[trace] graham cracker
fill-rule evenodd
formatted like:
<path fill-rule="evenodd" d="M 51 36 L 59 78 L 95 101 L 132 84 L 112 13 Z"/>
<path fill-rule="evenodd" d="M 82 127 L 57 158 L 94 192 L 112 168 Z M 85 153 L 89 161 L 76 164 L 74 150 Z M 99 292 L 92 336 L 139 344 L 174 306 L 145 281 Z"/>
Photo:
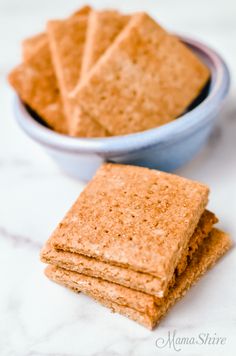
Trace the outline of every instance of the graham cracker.
<path fill-rule="evenodd" d="M 218 219 L 215 215 L 215 214 L 207 210 L 205 210 L 201 217 L 197 226 L 194 232 L 189 241 L 189 243 L 187 247 L 183 253 L 175 271 L 177 275 L 180 275 L 185 269 L 187 265 L 191 260 L 194 254 L 202 242 L 204 238 L 208 236 L 212 229 L 214 224 L 218 223 Z"/>
<path fill-rule="evenodd" d="M 51 244 L 54 248 L 94 257 L 102 261 L 129 268 L 138 271 L 148 273 L 160 279 L 160 297 L 164 291 L 173 275 L 176 266 L 196 227 L 208 201 L 208 189 L 205 185 L 174 175 L 141 167 L 106 163 L 101 167 L 74 204 L 52 235 Z"/>
<path fill-rule="evenodd" d="M 41 251 L 41 260 L 46 263 L 55 265 L 68 270 L 103 279 L 115 283 L 156 296 L 158 296 L 158 292 L 160 288 L 160 279 L 149 274 L 137 272 L 130 269 L 117 266 L 106 263 L 93 258 L 74 253 L 68 252 L 61 250 L 57 250 L 51 247 L 49 240 Z M 217 222 L 217 220 L 214 214 L 206 210 L 201 217 L 198 225 L 189 241 L 188 247 L 187 248 L 182 255 L 175 272 L 179 274 L 183 272 L 189 262 L 192 258 L 193 254 L 212 229 L 213 224 Z M 175 276 L 169 285 L 169 289 L 174 284 Z"/>
<path fill-rule="evenodd" d="M 51 60 L 51 56 L 48 44 L 48 41 L 42 42 L 31 56 L 21 64 L 11 71 L 8 78 L 10 83 L 19 95 L 23 102 L 39 115 L 42 120 L 51 128 L 61 133 L 66 133 L 68 132 L 61 101 L 60 93 Z"/>
<path fill-rule="evenodd" d="M 82 7 L 76 11 L 72 13 L 71 17 L 76 17 L 77 15 L 79 16 L 83 15 L 87 16 L 90 12 L 92 10 L 90 6 L 88 5 L 86 5 Z"/>
<path fill-rule="evenodd" d="M 136 310 L 129 307 L 118 304 L 111 301 L 110 300 L 101 298 L 101 297 L 92 291 L 88 292 L 90 293 L 86 293 L 86 295 L 92 298 L 96 301 L 98 302 L 105 307 L 110 309 L 112 313 L 118 313 L 144 326 L 149 329 L 151 329 L 155 326 L 152 321 L 149 315 L 139 312 Z M 72 287 L 70 287 L 68 283 L 64 284 L 55 280 L 49 276 L 48 276 L 50 279 L 57 283 L 61 285 L 63 285 L 73 291 L 74 292 L 79 293 L 81 292 L 77 289 Z M 51 268 L 49 266 L 45 271 L 46 276 L 48 272 L 51 274 L 53 271 L 47 271 Z"/>
<path fill-rule="evenodd" d="M 113 283 L 104 281 L 100 279 L 86 276 L 75 272 L 71 272 L 55 266 L 48 266 L 45 271 L 47 277 L 54 281 L 67 287 L 84 293 L 90 295 L 95 299 L 99 300 L 112 309 L 131 318 L 145 326 L 151 329 L 156 325 L 167 312 L 170 307 L 185 294 L 190 287 L 205 273 L 207 269 L 214 265 L 218 258 L 222 256 L 230 247 L 232 243 L 228 235 L 217 229 L 213 229 L 209 236 L 202 244 L 194 255 L 192 260 L 186 269 L 184 273 L 177 277 L 175 285 L 169 292 L 167 296 L 163 299 L 163 303 L 158 306 L 151 302 L 152 297 L 144 293 L 133 291 L 128 288 L 122 287 Z M 128 312 L 133 309 L 133 313 Z M 136 298 L 133 297 L 136 293 Z"/>
<path fill-rule="evenodd" d="M 37 34 L 30 37 L 22 41 L 22 54 L 23 60 L 27 60 L 33 55 L 37 52 L 38 48 L 47 41 L 47 34 L 44 32 Z M 89 6 L 84 6 L 72 14 L 71 17 L 79 16 L 84 15 L 88 15 L 91 9 Z"/>
<path fill-rule="evenodd" d="M 124 15 L 118 12 L 113 10 L 98 11 L 92 10 L 89 15 L 86 40 L 82 64 L 81 77 L 86 76 L 88 71 L 90 70 L 101 56 L 111 44 L 128 22 L 131 16 Z"/>
<path fill-rule="evenodd" d="M 47 25 L 47 30 L 52 57 L 53 62 L 56 74 L 62 97 L 64 109 L 70 133 L 71 131 L 71 113 L 73 102 L 68 95 L 78 82 L 80 80 L 81 68 L 85 42 L 88 18 L 89 12 L 85 14 L 73 16 L 65 20 L 57 20 L 49 21 Z M 76 135 L 86 137 L 97 137 L 106 135 L 106 130 L 101 127 L 98 123 L 88 118 L 82 122 L 80 126 L 77 127 Z"/>
<path fill-rule="evenodd" d="M 38 49 L 47 42 L 47 37 L 45 33 L 41 33 L 37 34 L 22 41 L 22 56 L 24 61 L 26 61 L 30 58 L 37 53 Z"/>
<path fill-rule="evenodd" d="M 88 15 L 79 15 L 63 20 L 50 20 L 47 24 L 47 32 L 49 39 L 49 44 L 51 51 L 53 64 L 54 64 L 56 74 L 61 92 L 63 96 L 63 101 L 66 105 L 68 101 L 68 94 L 75 86 L 77 84 L 80 77 L 82 59 L 86 34 Z"/>
<path fill-rule="evenodd" d="M 80 109 L 80 120 L 86 120 L 87 115 L 95 120 L 108 130 L 111 135 L 121 135 L 143 131 L 168 123 L 183 113 L 186 109 L 199 94 L 209 78 L 209 70 L 192 51 L 174 36 L 170 35 L 145 13 L 138 13 L 133 15 L 127 25 L 116 38 L 107 51 L 101 57 L 90 71 L 84 80 L 80 82 L 71 94 Z M 76 121 L 76 108 L 72 119 Z"/>
<path fill-rule="evenodd" d="M 23 58 L 24 62 L 15 68 L 9 75 L 9 81 L 24 102 L 51 128 L 60 133 L 68 134 L 68 129 L 64 114 L 58 85 L 51 59 L 51 55 L 48 42 L 48 37 L 46 33 L 40 33 L 23 41 Z M 88 6 L 84 6 L 79 10 L 72 14 L 71 18 L 87 14 L 90 9 Z"/>

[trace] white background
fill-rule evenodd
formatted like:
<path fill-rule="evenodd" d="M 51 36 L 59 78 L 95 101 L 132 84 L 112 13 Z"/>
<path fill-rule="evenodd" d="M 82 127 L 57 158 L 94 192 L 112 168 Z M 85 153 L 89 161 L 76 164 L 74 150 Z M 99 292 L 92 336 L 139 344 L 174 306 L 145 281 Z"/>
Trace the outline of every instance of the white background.
<path fill-rule="evenodd" d="M 83 1 L 43 0 L 0 0 L 0 355 L 80 356 L 85 355 L 158 355 L 163 354 L 204 355 L 210 352 L 216 354 L 235 355 L 236 337 L 236 258 L 234 249 L 188 293 L 186 297 L 174 307 L 156 330 L 151 332 L 121 316 L 112 314 L 107 310 L 81 295 L 77 295 L 51 283 L 43 275 L 43 267 L 39 260 L 40 247 L 82 189 L 82 184 L 63 175 L 39 147 L 25 136 L 15 124 L 12 109 L 12 92 L 7 84 L 6 76 L 12 67 L 20 61 L 20 40 L 43 29 L 47 19 L 66 16 L 83 4 Z M 98 8 L 107 7 L 119 8 L 124 11 L 145 10 L 149 12 L 169 29 L 203 40 L 221 53 L 229 65 L 232 73 L 232 84 L 230 96 L 206 148 L 189 164 L 178 172 L 182 175 L 203 181 L 211 186 L 210 208 L 220 217 L 220 226 L 236 238 L 236 111 L 235 84 L 236 62 L 236 1 L 232 0 L 152 0 L 138 1 L 130 0 L 110 1 L 90 1 Z M 199 332 L 208 332 L 213 336 L 227 337 L 226 346 L 183 346 L 180 353 L 168 349 L 158 350 L 154 344 L 157 337 L 166 337 L 168 332 L 176 329 L 178 336 L 197 336 Z"/>

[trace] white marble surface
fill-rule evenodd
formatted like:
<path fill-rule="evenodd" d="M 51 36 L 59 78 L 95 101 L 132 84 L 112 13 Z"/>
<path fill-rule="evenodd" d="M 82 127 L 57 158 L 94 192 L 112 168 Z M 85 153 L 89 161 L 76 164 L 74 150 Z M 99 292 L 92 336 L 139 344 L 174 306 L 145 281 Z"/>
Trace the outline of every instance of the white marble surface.
<path fill-rule="evenodd" d="M 39 261 L 39 249 L 57 223 L 75 199 L 83 187 L 81 183 L 64 176 L 37 145 L 26 137 L 15 124 L 12 109 L 12 93 L 6 82 L 6 74 L 20 59 L 20 40 L 28 35 L 41 30 L 46 19 L 66 15 L 82 3 L 81 1 L 45 0 L 0 0 L 0 186 L 0 355 L 73 356 L 97 355 L 108 356 L 129 355 L 142 356 L 151 355 L 205 355 L 211 352 L 215 355 L 235 356 L 236 342 L 236 254 L 234 249 L 190 291 L 184 300 L 178 303 L 155 331 L 151 332 L 119 315 L 113 314 L 82 295 L 77 295 L 51 283 L 43 275 L 43 266 Z M 210 207 L 221 219 L 220 226 L 231 233 L 232 237 L 236 240 L 236 110 L 235 106 L 236 40 L 236 2 L 232 0 L 205 0 L 114 1 L 105 0 L 90 2 L 99 7 L 119 7 L 124 10 L 148 10 L 170 29 L 195 36 L 206 41 L 222 53 L 232 70 L 232 87 L 230 96 L 208 145 L 193 162 L 178 172 L 182 175 L 200 180 L 210 185 L 211 189 Z M 223 346 L 184 345 L 179 353 L 167 347 L 161 350 L 154 345 L 158 337 L 167 337 L 168 331 L 172 332 L 177 329 L 177 336 L 196 337 L 201 332 L 228 338 Z"/>

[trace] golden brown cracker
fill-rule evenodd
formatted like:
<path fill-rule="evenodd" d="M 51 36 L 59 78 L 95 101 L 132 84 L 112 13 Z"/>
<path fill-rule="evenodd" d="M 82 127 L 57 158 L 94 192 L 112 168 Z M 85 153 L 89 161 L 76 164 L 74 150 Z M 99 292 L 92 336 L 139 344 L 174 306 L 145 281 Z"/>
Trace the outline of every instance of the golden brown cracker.
<path fill-rule="evenodd" d="M 53 129 L 61 133 L 67 133 L 67 127 L 61 101 L 60 93 L 58 89 L 58 86 L 51 60 L 51 56 L 47 40 L 46 42 L 40 45 L 32 56 L 14 69 L 13 69 L 8 78 L 10 83 L 16 91 L 24 103 L 25 103 L 34 111 L 35 111 L 46 124 Z"/>
<path fill-rule="evenodd" d="M 201 217 L 197 226 L 194 232 L 189 241 L 189 243 L 186 249 L 184 250 L 180 260 L 176 268 L 175 272 L 178 276 L 179 275 L 184 271 L 187 265 L 191 260 L 195 252 L 201 244 L 203 240 L 204 239 L 208 236 L 212 229 L 214 224 L 218 223 L 218 218 L 211 212 L 207 210 L 205 210 Z"/>
<path fill-rule="evenodd" d="M 42 33 L 37 34 L 25 39 L 22 43 L 22 54 L 23 60 L 28 60 L 32 55 L 36 53 L 39 47 L 47 41 L 47 34 L 44 32 L 40 32 Z M 79 16 L 84 15 L 88 15 L 88 14 L 91 10 L 92 9 L 88 6 L 84 6 L 77 11 L 72 14 L 71 17 Z"/>
<path fill-rule="evenodd" d="M 80 107 L 80 121 L 86 120 L 87 115 L 102 125 L 113 135 L 122 135 L 142 131 L 165 124 L 182 114 L 185 110 L 199 94 L 209 78 L 209 70 L 192 51 L 174 36 L 170 35 L 145 13 L 139 13 L 134 15 L 109 48 L 93 67 L 85 78 L 74 90 L 71 95 Z M 72 119 L 76 122 L 76 108 Z"/>
<path fill-rule="evenodd" d="M 96 278 L 90 277 L 74 272 L 67 271 L 54 266 L 48 266 L 45 272 L 48 278 L 58 283 L 77 291 L 81 291 L 89 295 L 98 300 L 104 301 L 104 304 L 116 311 L 129 317 L 152 329 L 165 315 L 171 306 L 184 295 L 191 286 L 196 283 L 199 278 L 229 249 L 232 243 L 228 235 L 217 229 L 213 229 L 210 235 L 203 243 L 194 255 L 192 260 L 183 274 L 178 276 L 174 287 L 169 292 L 167 296 L 163 299 L 163 303 L 158 306 L 150 302 L 152 297 L 140 292 L 129 290 L 129 288 L 121 287 L 113 283 L 107 282 Z M 126 313 L 127 308 L 136 311 L 133 313 Z M 144 319 L 142 323 L 142 315 Z"/>
<path fill-rule="evenodd" d="M 24 61 L 27 61 L 30 57 L 36 53 L 37 54 L 39 48 L 47 42 L 47 37 L 45 33 L 41 33 L 37 34 L 22 41 L 22 56 Z"/>
<path fill-rule="evenodd" d="M 122 14 L 117 11 L 112 10 L 98 11 L 92 10 L 89 16 L 86 40 L 83 58 L 81 75 L 83 78 L 112 43 L 117 36 L 129 21 L 130 17 Z"/>
<path fill-rule="evenodd" d="M 62 97 L 63 104 L 70 133 L 71 131 L 71 106 L 73 106 L 73 102 L 68 95 L 78 82 L 80 79 L 81 68 L 85 42 L 88 18 L 88 13 L 80 15 L 80 13 L 65 20 L 57 20 L 49 21 L 47 25 L 47 30 L 52 57 L 53 62 L 56 74 Z M 88 118 L 81 123 L 80 131 L 78 131 L 78 125 L 76 135 L 84 137 L 94 137 L 105 136 L 105 130 L 97 123 Z"/>
<path fill-rule="evenodd" d="M 160 279 L 146 273 L 141 273 L 130 269 L 117 266 L 89 257 L 75 253 L 68 252 L 61 250 L 57 250 L 51 247 L 50 239 L 41 252 L 41 260 L 46 263 L 55 265 L 62 268 L 94 277 L 99 278 L 122 285 L 126 287 L 141 291 L 151 295 L 158 296 L 158 292 L 160 288 Z M 192 258 L 193 254 L 212 229 L 213 224 L 217 222 L 217 220 L 214 214 L 206 210 L 201 217 L 198 225 L 194 232 L 193 236 L 190 239 L 186 252 L 184 251 L 176 268 L 176 273 L 182 273 Z M 175 279 L 174 277 L 169 286 L 169 289 L 173 284 Z"/>
<path fill-rule="evenodd" d="M 174 175 L 142 167 L 114 164 L 104 164 L 99 170 L 54 232 L 50 240 L 53 247 L 97 258 L 103 261 L 151 274 L 160 279 L 160 293 L 163 293 L 173 275 L 175 268 L 195 229 L 208 201 L 208 189 L 205 185 Z"/>
<path fill-rule="evenodd" d="M 51 59 L 51 55 L 48 43 L 48 38 L 46 33 L 40 33 L 23 41 L 23 55 L 24 63 L 16 67 L 9 75 L 9 80 L 11 84 L 25 103 L 52 129 L 61 133 L 68 134 L 68 129 L 62 105 L 61 98 L 56 77 Z M 88 14 L 90 7 L 86 6 L 72 14 L 71 18 Z"/>
<path fill-rule="evenodd" d="M 78 82 L 80 77 L 82 57 L 83 55 L 88 15 L 77 15 L 64 20 L 52 20 L 47 23 L 47 31 L 49 38 L 49 43 L 52 55 L 52 60 L 54 65 L 60 88 L 63 96 L 63 100 L 67 101 L 68 92 L 72 90 Z"/>

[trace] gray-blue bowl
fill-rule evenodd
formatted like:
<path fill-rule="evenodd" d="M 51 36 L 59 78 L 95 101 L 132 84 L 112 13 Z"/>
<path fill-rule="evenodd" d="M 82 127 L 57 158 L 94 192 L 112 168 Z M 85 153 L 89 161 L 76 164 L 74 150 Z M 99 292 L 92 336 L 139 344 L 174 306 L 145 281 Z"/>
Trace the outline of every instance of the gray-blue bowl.
<path fill-rule="evenodd" d="M 29 112 L 20 99 L 16 96 L 14 102 L 14 110 L 16 118 L 20 126 L 29 136 L 45 148 L 48 153 L 56 162 L 61 169 L 66 173 L 81 180 L 86 181 L 90 179 L 102 162 L 107 161 L 138 165 L 154 168 L 166 171 L 173 171 L 182 166 L 193 158 L 206 142 L 213 128 L 217 114 L 229 90 L 230 82 L 230 77 L 228 69 L 222 58 L 214 51 L 205 45 L 195 40 L 180 36 L 181 40 L 189 46 L 202 60 L 207 65 L 211 72 L 211 79 L 209 85 L 186 113 L 177 119 L 169 123 L 159 127 L 138 133 L 108 138 L 95 138 L 91 139 L 83 138 L 75 138 L 59 134 L 47 128 L 34 117 Z"/>

